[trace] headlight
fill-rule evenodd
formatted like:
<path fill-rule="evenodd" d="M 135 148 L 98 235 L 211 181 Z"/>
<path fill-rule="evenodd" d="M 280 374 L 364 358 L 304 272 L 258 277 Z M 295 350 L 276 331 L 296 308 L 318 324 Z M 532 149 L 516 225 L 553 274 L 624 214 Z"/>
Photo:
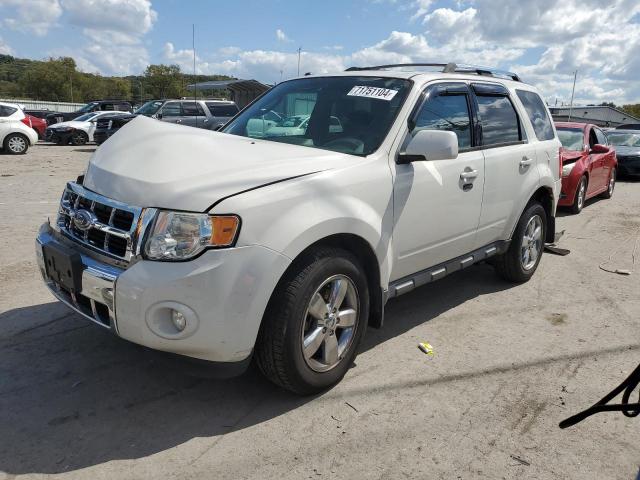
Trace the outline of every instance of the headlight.
<path fill-rule="evenodd" d="M 232 215 L 210 215 L 206 214 L 164 211 L 159 211 L 156 217 L 151 231 L 146 241 L 144 251 L 147 258 L 155 260 L 184 260 L 192 258 L 210 247 L 228 247 L 233 245 L 237 237 L 240 223 L 239 217 Z"/>
<path fill-rule="evenodd" d="M 572 162 L 570 163 L 565 163 L 562 168 L 562 176 L 565 177 L 569 176 L 572 170 L 576 163 L 577 162 Z"/>

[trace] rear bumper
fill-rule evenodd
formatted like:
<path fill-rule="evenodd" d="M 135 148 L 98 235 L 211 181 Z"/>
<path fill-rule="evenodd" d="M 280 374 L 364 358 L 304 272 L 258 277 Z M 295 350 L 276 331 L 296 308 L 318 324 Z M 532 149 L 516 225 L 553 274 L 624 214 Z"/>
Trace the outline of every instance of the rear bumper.
<path fill-rule="evenodd" d="M 620 175 L 635 176 L 640 176 L 640 158 L 632 158 L 618 157 L 618 172 Z"/>

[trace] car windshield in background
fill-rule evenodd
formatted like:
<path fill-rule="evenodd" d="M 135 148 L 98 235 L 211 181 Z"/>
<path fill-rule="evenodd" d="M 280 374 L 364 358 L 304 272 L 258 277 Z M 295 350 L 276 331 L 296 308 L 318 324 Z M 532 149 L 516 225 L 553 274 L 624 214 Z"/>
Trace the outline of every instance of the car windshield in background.
<path fill-rule="evenodd" d="M 143 115 L 148 116 L 154 115 L 159 109 L 163 103 L 162 101 L 148 101 L 134 112 L 134 113 Z"/>
<path fill-rule="evenodd" d="M 557 128 L 558 136 L 563 147 L 569 150 L 581 151 L 584 147 L 583 138 L 583 129 L 567 128 Z"/>
<path fill-rule="evenodd" d="M 612 132 L 607 132 L 607 136 L 611 144 L 615 146 L 640 147 L 640 133 L 634 133 Z"/>
<path fill-rule="evenodd" d="M 99 103 L 97 102 L 92 102 L 87 104 L 80 109 L 79 108 L 78 113 L 82 113 L 89 112 L 95 108 Z"/>
<path fill-rule="evenodd" d="M 362 156 L 373 153 L 381 144 L 404 102 L 411 84 L 408 80 L 394 78 L 343 76 L 296 79 L 279 84 L 264 95 L 223 129 L 224 133 L 281 142 Z M 296 117 L 304 119 L 308 116 L 309 120 L 296 126 L 301 131 L 291 131 L 283 135 L 283 124 Z"/>

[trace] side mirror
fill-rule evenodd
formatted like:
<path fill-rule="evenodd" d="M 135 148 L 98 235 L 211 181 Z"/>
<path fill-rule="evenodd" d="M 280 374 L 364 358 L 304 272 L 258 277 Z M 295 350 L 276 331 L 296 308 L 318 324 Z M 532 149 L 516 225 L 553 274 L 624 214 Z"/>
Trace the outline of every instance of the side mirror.
<path fill-rule="evenodd" d="M 416 161 L 451 160 L 458 157 L 458 141 L 456 132 L 440 130 L 419 130 L 409 142 L 404 152 L 398 155 L 397 163 L 402 164 L 407 164 Z"/>
<path fill-rule="evenodd" d="M 163 118 L 163 114 L 160 112 L 158 112 L 155 116 L 155 118 L 159 119 L 159 120 Z"/>
<path fill-rule="evenodd" d="M 591 150 L 591 153 L 600 154 L 604 154 L 609 152 L 609 148 L 607 146 L 600 144 L 595 144 Z"/>
<path fill-rule="evenodd" d="M 221 130 L 224 126 L 226 124 L 221 123 L 221 124 L 216 125 L 213 130 L 216 131 L 217 131 Z"/>

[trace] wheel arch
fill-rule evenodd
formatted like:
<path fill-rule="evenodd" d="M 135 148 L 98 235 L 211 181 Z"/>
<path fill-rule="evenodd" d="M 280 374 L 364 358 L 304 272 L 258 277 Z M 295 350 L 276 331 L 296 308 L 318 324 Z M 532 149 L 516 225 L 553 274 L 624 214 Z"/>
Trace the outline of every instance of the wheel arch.
<path fill-rule="evenodd" d="M 299 252 L 282 275 L 272 295 L 277 291 L 281 281 L 288 276 L 290 272 L 297 268 L 298 260 L 308 254 L 313 250 L 323 247 L 333 247 L 342 249 L 354 255 L 358 260 L 364 270 L 369 288 L 370 304 L 370 313 L 368 325 L 378 328 L 383 325 L 384 301 L 384 296 L 381 284 L 381 277 L 379 261 L 372 246 L 367 240 L 360 236 L 352 233 L 337 233 L 326 236 L 315 241 Z"/>
<path fill-rule="evenodd" d="M 523 211 L 534 201 L 540 203 L 543 207 L 545 211 L 547 219 L 547 226 L 545 238 L 545 242 L 549 243 L 553 243 L 555 239 L 555 222 L 554 199 L 553 189 L 546 186 L 541 186 L 532 194 L 524 208 Z"/>

